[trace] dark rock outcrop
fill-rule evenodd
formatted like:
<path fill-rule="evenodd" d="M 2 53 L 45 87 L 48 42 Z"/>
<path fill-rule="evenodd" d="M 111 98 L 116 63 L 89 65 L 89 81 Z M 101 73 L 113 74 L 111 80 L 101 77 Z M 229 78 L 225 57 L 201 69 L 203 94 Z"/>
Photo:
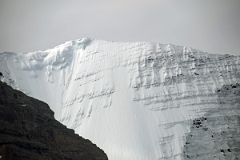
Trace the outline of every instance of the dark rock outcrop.
<path fill-rule="evenodd" d="M 95 145 L 88 140 L 82 138 L 75 134 L 73 130 L 69 129 L 54 119 L 54 113 L 52 112 L 47 104 L 36 99 L 27 96 L 21 92 L 13 89 L 4 83 L 0 82 L 0 160 L 107 160 L 107 157 L 105 153 Z"/>
<path fill-rule="evenodd" d="M 218 96 L 218 107 L 212 109 L 207 112 L 203 117 L 193 120 L 192 126 L 190 132 L 186 138 L 186 143 L 184 147 L 184 159 L 189 160 L 240 160 L 240 84 L 236 83 L 238 84 L 226 85 L 216 91 Z"/>

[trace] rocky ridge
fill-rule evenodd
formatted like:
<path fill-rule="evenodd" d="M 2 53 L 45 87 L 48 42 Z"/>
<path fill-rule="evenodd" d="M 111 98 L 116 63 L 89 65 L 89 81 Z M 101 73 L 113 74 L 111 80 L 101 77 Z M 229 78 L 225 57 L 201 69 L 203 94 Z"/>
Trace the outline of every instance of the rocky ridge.
<path fill-rule="evenodd" d="M 0 159 L 3 160 L 106 160 L 108 159 L 105 153 L 94 144 L 93 144 L 88 140 L 76 135 L 73 130 L 69 129 L 54 119 L 54 114 L 46 103 L 27 96 L 21 92 L 13 89 L 6 84 L 0 81 L 0 152 Z"/>

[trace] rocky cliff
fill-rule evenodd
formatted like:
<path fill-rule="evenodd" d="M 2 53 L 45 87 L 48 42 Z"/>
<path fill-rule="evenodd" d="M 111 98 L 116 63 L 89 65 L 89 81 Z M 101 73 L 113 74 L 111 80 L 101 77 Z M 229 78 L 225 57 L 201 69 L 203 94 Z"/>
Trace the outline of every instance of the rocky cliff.
<path fill-rule="evenodd" d="M 233 84 L 231 85 L 225 85 L 221 88 L 216 91 L 218 96 L 218 101 L 219 105 L 206 112 L 202 117 L 193 120 L 191 129 L 189 133 L 186 138 L 186 142 L 184 146 L 184 159 L 189 160 L 240 160 L 240 84 Z"/>
<path fill-rule="evenodd" d="M 76 135 L 73 130 L 69 129 L 54 119 L 54 115 L 47 104 L 36 99 L 27 96 L 21 92 L 13 89 L 4 83 L 0 82 L 0 159 L 3 160 L 106 160 L 108 159 L 105 153 L 95 145 L 88 140 Z"/>

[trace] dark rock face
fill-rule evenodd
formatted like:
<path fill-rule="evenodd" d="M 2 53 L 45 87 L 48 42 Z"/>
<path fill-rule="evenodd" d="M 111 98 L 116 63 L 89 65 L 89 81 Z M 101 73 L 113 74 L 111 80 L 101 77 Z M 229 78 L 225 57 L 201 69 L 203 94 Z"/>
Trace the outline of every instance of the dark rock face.
<path fill-rule="evenodd" d="M 106 160 L 108 159 L 105 153 L 95 145 L 88 140 L 82 138 L 75 134 L 73 130 L 69 129 L 54 119 L 54 114 L 46 103 L 40 101 L 25 95 L 21 92 L 13 89 L 4 83 L 0 82 L 0 160 Z"/>
<path fill-rule="evenodd" d="M 225 85 L 221 88 L 216 91 L 218 96 L 218 107 L 212 109 L 207 112 L 203 117 L 193 120 L 191 130 L 187 137 L 185 146 L 184 147 L 184 159 L 189 160 L 240 160 L 240 84 L 234 84 L 232 85 Z"/>

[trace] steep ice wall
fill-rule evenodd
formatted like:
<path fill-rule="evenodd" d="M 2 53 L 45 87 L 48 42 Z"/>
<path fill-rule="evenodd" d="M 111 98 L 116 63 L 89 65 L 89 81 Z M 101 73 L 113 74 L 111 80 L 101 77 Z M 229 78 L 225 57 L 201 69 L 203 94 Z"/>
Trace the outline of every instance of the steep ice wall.
<path fill-rule="evenodd" d="M 89 39 L 85 38 L 79 40 L 66 42 L 66 43 L 45 51 L 38 51 L 25 54 L 18 53 L 0 53 L 0 72 L 4 74 L 3 80 L 15 88 L 17 88 L 23 91 L 27 94 L 44 101 L 48 103 L 52 108 L 55 112 L 55 116 L 58 120 L 61 109 L 64 90 L 68 80 L 72 73 L 73 63 L 72 63 L 75 52 L 84 49 L 87 44 L 89 43 Z"/>
<path fill-rule="evenodd" d="M 46 51 L 40 51 L 24 54 L 0 54 L 0 69 L 9 83 L 32 96 L 47 102 L 55 112 L 55 117 L 64 124 L 73 129 L 82 136 L 91 140 L 106 152 L 110 160 L 160 160 L 166 159 L 179 160 L 184 158 L 183 153 L 186 137 L 191 130 L 192 120 L 201 117 L 208 111 L 219 106 L 216 89 L 224 85 L 240 82 L 240 56 L 210 54 L 186 47 L 182 47 L 168 44 L 150 43 L 146 42 L 126 43 L 101 41 L 84 38 L 79 40 L 69 42 Z"/>

